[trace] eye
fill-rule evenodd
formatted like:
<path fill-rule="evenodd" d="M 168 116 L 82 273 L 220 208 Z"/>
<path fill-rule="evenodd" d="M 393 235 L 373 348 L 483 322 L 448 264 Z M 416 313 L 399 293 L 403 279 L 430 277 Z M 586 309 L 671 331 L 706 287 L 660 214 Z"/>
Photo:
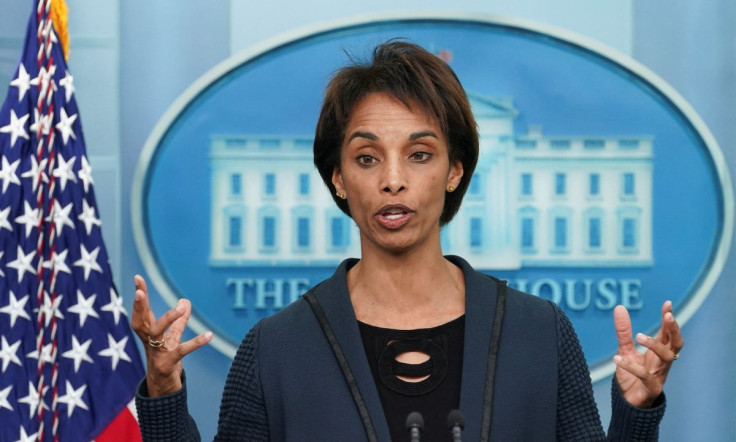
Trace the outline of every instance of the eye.
<path fill-rule="evenodd" d="M 430 160 L 432 156 L 429 152 L 419 151 L 414 153 L 410 156 L 411 161 L 412 160 L 420 163 L 424 163 Z"/>
<path fill-rule="evenodd" d="M 366 167 L 370 166 L 371 165 L 377 161 L 377 159 L 371 155 L 363 154 L 364 155 L 359 155 L 356 159 L 359 165 Z"/>

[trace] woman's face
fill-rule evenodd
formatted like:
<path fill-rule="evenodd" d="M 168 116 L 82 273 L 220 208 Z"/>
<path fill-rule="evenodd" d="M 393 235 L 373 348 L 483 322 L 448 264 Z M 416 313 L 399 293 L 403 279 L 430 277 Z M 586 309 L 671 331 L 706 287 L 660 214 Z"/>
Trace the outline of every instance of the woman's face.
<path fill-rule="evenodd" d="M 342 147 L 340 167 L 333 171 L 332 182 L 338 192 L 346 195 L 352 217 L 360 229 L 363 254 L 373 247 L 394 252 L 405 252 L 439 240 L 439 221 L 444 205 L 445 193 L 450 186 L 457 188 L 463 172 L 461 162 L 450 164 L 447 141 L 438 124 L 423 112 L 410 110 L 399 101 L 384 93 L 375 93 L 367 96 L 355 105 L 346 129 Z"/>

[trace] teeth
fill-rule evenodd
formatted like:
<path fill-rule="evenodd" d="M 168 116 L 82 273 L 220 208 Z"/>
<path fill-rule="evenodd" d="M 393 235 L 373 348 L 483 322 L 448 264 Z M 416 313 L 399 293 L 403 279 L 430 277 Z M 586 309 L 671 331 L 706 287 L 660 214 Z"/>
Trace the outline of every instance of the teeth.
<path fill-rule="evenodd" d="M 403 216 L 403 213 L 398 213 L 394 214 L 392 213 L 390 214 L 386 214 L 385 217 L 391 220 L 397 219 Z"/>

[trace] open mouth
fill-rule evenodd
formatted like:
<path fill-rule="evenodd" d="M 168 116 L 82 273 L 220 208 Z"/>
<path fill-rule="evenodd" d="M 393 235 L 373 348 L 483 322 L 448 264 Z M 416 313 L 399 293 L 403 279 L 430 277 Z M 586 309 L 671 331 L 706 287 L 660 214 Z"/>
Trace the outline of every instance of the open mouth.
<path fill-rule="evenodd" d="M 410 218 L 414 211 L 403 205 L 392 205 L 390 206 L 386 206 L 377 212 L 376 217 L 379 222 L 388 228 L 398 228 L 405 224 Z"/>

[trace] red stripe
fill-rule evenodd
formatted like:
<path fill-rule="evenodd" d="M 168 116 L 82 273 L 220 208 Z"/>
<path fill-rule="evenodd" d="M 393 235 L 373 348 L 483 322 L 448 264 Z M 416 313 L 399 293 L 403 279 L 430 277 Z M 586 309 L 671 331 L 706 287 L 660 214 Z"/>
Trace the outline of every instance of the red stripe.
<path fill-rule="evenodd" d="M 121 441 L 132 442 L 142 442 L 138 423 L 128 408 L 126 407 L 121 412 L 95 439 L 96 442 L 117 442 Z"/>

